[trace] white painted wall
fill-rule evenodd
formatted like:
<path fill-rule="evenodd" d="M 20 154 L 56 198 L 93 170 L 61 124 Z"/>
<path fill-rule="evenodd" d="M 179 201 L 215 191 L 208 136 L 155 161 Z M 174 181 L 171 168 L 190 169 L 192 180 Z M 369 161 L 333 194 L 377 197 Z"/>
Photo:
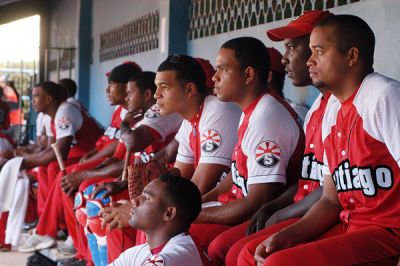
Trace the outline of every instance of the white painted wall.
<path fill-rule="evenodd" d="M 93 0 L 93 11 L 92 36 L 94 41 L 93 62 L 91 66 L 90 83 L 90 88 L 80 88 L 90 90 L 90 112 L 105 125 L 109 123 L 109 119 L 113 109 L 109 104 L 105 94 L 107 80 L 104 74 L 123 61 L 132 60 L 138 63 L 145 70 L 155 71 L 160 62 L 166 58 L 168 49 L 168 43 L 174 40 L 168 40 L 167 32 L 169 20 L 168 5 L 170 0 Z M 332 9 L 330 10 L 337 14 L 354 14 L 360 16 L 370 24 L 376 35 L 375 70 L 384 74 L 400 80 L 400 22 L 398 15 L 400 11 L 400 0 L 362 0 L 361 2 Z M 134 55 L 107 61 L 99 62 L 100 34 L 144 15 L 155 11 L 160 10 L 160 24 L 165 20 L 164 29 L 160 26 L 160 32 L 159 49 L 157 49 Z M 202 57 L 214 62 L 220 46 L 226 41 L 232 38 L 242 36 L 252 36 L 260 39 L 268 46 L 275 46 L 278 50 L 283 51 L 282 43 L 271 42 L 266 36 L 266 30 L 287 24 L 292 19 L 288 19 L 214 36 L 188 41 L 188 54 L 197 57 Z M 84 0 L 60 0 L 55 2 L 54 12 L 51 17 L 51 45 L 64 46 L 71 46 L 77 43 L 78 30 L 77 25 L 79 2 Z M 317 90 L 313 88 L 292 88 L 290 80 L 286 80 L 285 91 L 285 96 L 302 104 L 310 105 L 318 94 Z M 54 78 L 54 73 L 50 76 Z"/>
<path fill-rule="evenodd" d="M 89 111 L 104 125 L 109 124 L 113 107 L 111 107 L 105 94 L 105 89 L 107 84 L 107 80 L 105 73 L 109 71 L 114 67 L 125 61 L 130 60 L 134 61 L 140 65 L 145 70 L 155 71 L 162 60 L 160 53 L 160 48 L 153 50 L 133 55 L 111 60 L 100 62 L 100 34 L 157 10 L 160 10 L 160 21 L 162 16 L 165 12 L 164 3 L 167 1 L 149 0 L 144 1 L 138 0 L 120 0 L 116 1 L 110 0 L 93 0 L 93 23 L 92 21 L 94 44 L 93 63 L 91 66 L 90 89 L 90 107 Z"/>
<path fill-rule="evenodd" d="M 394 78 L 400 81 L 400 21 L 399 17 L 400 11 L 400 0 L 366 0 L 360 2 L 331 9 L 329 10 L 336 14 L 354 14 L 364 19 L 374 31 L 376 38 L 375 61 L 375 70 L 383 74 Z M 273 46 L 282 52 L 284 51 L 282 42 L 273 42 L 268 39 L 265 32 L 270 29 L 285 25 L 291 21 L 291 19 L 279 21 L 227 33 L 195 40 L 189 42 L 188 48 L 189 54 L 208 59 L 212 62 L 214 62 L 220 46 L 229 39 L 242 36 L 249 36 L 258 38 L 264 42 L 266 46 Z M 316 88 L 294 88 L 291 84 L 290 80 L 286 79 L 284 92 L 285 96 L 297 102 L 310 106 L 318 94 Z"/>

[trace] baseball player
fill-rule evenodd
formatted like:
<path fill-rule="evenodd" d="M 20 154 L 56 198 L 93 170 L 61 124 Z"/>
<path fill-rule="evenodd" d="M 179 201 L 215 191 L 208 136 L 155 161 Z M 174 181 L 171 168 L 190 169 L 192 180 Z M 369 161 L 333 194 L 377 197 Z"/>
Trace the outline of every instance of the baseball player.
<path fill-rule="evenodd" d="M 154 73 L 148 72 L 143 73 L 133 77 L 128 84 L 128 94 L 127 98 L 129 115 L 140 109 L 144 113 L 144 119 L 134 125 L 135 129 L 128 133 L 133 135 L 135 143 L 128 148 L 133 154 L 130 158 L 134 158 L 137 151 L 144 150 L 144 152 L 140 152 L 139 156 L 144 162 L 150 159 L 151 154 L 166 145 L 176 133 L 182 120 L 178 115 L 174 114 L 161 117 L 157 106 L 148 107 L 148 105 L 138 105 L 139 99 L 137 90 L 143 90 L 142 96 L 145 103 L 149 100 L 154 104 L 154 99 L 153 95 L 155 90 L 154 79 Z M 89 178 L 81 184 L 79 190 L 83 193 L 90 188 L 92 184 L 97 184 L 92 194 L 96 196 L 99 191 L 104 191 L 99 195 L 108 198 L 111 196 L 114 203 L 120 199 L 129 199 L 126 181 L 116 181 L 112 176 L 116 177 L 121 174 L 126 151 L 124 145 L 120 142 L 116 150 L 111 159 L 101 167 L 83 172 L 83 174 Z M 130 228 L 123 228 L 115 230 L 111 227 L 102 229 L 100 227 L 102 221 L 97 212 L 94 217 L 90 217 L 90 223 L 99 225 L 99 231 L 94 233 L 97 235 L 104 235 L 103 243 L 107 243 L 107 253 L 103 255 L 103 261 L 111 261 L 118 257 L 123 251 L 135 244 L 135 231 Z M 81 206 L 79 213 L 88 212 L 87 207 Z M 151 89 L 151 93 L 148 93 L 147 89 Z M 129 120 L 129 117 L 123 121 Z"/>
<path fill-rule="evenodd" d="M 206 87 L 204 73 L 198 62 L 189 56 L 181 55 L 170 55 L 158 68 L 156 78 L 157 90 L 155 96 L 162 115 L 176 112 L 182 116 L 184 120 L 175 138 L 179 143 L 178 154 L 176 158 L 175 167 L 181 171 L 182 176 L 189 177 L 198 187 L 202 195 L 214 187 L 230 163 L 230 158 L 236 138 L 235 130 L 239 117 L 239 112 L 237 107 L 230 103 L 223 103 L 214 96 L 209 95 L 209 91 Z"/>
<path fill-rule="evenodd" d="M 86 114 L 71 104 L 63 101 L 63 87 L 51 82 L 46 82 L 36 86 L 33 90 L 33 103 L 37 111 L 42 111 L 47 114 L 52 118 L 52 122 L 51 128 L 56 138 L 59 149 L 66 161 L 64 162 L 68 165 L 79 160 L 79 156 L 90 150 L 94 145 L 94 139 L 99 137 L 102 131 L 94 120 L 89 118 Z M 47 171 L 39 171 L 39 195 L 43 195 L 42 199 L 46 199 L 52 185 L 59 170 L 58 163 L 50 161 L 55 160 L 54 151 L 49 147 L 37 155 L 38 154 L 24 155 L 23 167 L 27 168 L 31 168 L 35 166 L 48 164 Z M 45 206 L 39 206 L 39 211 Z M 52 101 L 46 101 L 49 97 Z"/>
<path fill-rule="evenodd" d="M 135 204 L 132 209 L 131 225 L 145 232 L 147 237 L 147 243 L 127 250 L 123 253 L 114 261 L 110 265 L 120 266 L 137 265 L 203 265 L 199 252 L 194 242 L 187 231 L 201 209 L 201 197 L 198 188 L 191 182 L 185 178 L 168 175 L 164 175 L 157 179 L 153 180 L 144 189 L 142 194 L 135 199 Z"/>
<path fill-rule="evenodd" d="M 82 157 L 79 163 L 71 165 L 66 169 L 66 174 L 71 174 L 71 172 L 80 172 L 97 167 L 105 160 L 107 155 L 115 149 L 117 141 L 120 135 L 119 127 L 127 111 L 125 98 L 126 96 L 125 88 L 129 78 L 142 70 L 140 68 L 130 65 L 123 64 L 114 68 L 109 75 L 109 85 L 106 90 L 111 105 L 116 105 L 111 121 L 110 125 L 104 133 L 96 142 L 96 146 Z M 35 238 L 36 240 L 35 245 L 30 245 L 26 244 L 24 250 L 39 249 L 48 246 L 43 244 L 54 242 L 59 224 L 64 220 L 70 235 L 78 251 L 77 257 L 82 258 L 86 255 L 85 246 L 81 247 L 79 244 L 75 222 L 75 217 L 73 213 L 73 204 L 72 199 L 63 194 L 60 186 L 62 175 L 57 175 L 55 184 L 51 190 L 49 197 L 44 208 L 46 215 L 39 220 L 36 230 Z M 71 89 L 72 85 L 64 80 L 60 80 L 60 84 Z M 69 101 L 73 105 L 86 113 L 75 101 Z M 66 192 L 73 193 L 66 189 Z M 67 175 L 64 179 L 68 179 Z"/>
<path fill-rule="evenodd" d="M 255 260 L 261 265 L 288 265 L 292 264 L 339 265 L 365 264 L 371 262 L 379 264 L 390 259 L 394 263 L 398 261 L 400 239 L 398 218 L 400 213 L 398 207 L 399 167 L 398 163 L 399 151 L 396 139 L 400 131 L 399 122 L 400 109 L 397 103 L 399 99 L 399 82 L 373 72 L 373 59 L 375 40 L 373 32 L 366 22 L 358 17 L 350 15 L 338 15 L 323 20 L 313 29 L 310 39 L 311 56 L 307 63 L 314 86 L 328 90 L 339 100 L 327 110 L 323 121 L 322 132 L 324 147 L 324 163 L 327 167 L 322 197 L 300 220 L 266 239 L 256 249 Z"/>
<path fill-rule="evenodd" d="M 330 93 L 321 89 L 321 93 L 314 102 L 305 120 L 304 130 L 306 135 L 302 169 L 299 173 L 298 191 L 294 198 L 294 204 L 284 208 L 279 202 L 279 198 L 261 207 L 253 217 L 249 225 L 247 232 L 249 236 L 239 240 L 230 248 L 228 253 L 220 251 L 221 254 L 226 254 L 225 265 L 234 265 L 246 263 L 252 263 L 254 253 L 248 252 L 248 246 L 241 252 L 251 255 L 239 255 L 244 245 L 256 238 L 260 239 L 257 244 L 264 238 L 272 232 L 278 231 L 296 220 L 291 218 L 301 217 L 311 206 L 315 202 L 319 199 L 322 193 L 322 189 L 320 186 L 323 182 L 323 177 L 321 169 L 323 164 L 323 148 L 321 131 L 322 127 L 322 119 L 327 107 L 335 102 L 335 97 L 330 97 Z M 286 47 L 284 56 L 281 58 L 282 64 L 288 73 L 290 78 L 295 86 L 307 86 L 312 84 L 306 63 L 312 51 L 308 48 L 310 34 L 314 25 L 321 20 L 332 15 L 327 11 L 323 11 L 315 10 L 306 12 L 286 26 L 279 28 L 267 31 L 268 37 L 274 41 L 284 41 Z M 248 258 L 251 262 L 243 262 Z M 238 262 L 238 254 L 240 259 Z"/>
<path fill-rule="evenodd" d="M 221 47 L 216 60 L 217 71 L 213 78 L 215 85 L 215 92 L 220 100 L 236 102 L 243 111 L 238 130 L 238 139 L 232 158 L 231 172 L 218 186 L 203 197 L 203 201 L 215 200 L 219 197 L 221 203 L 228 191 L 231 195 L 229 201 L 221 206 L 203 208 L 191 229 L 191 233 L 204 249 L 219 234 L 233 225 L 237 225 L 248 220 L 261 205 L 275 198 L 285 189 L 285 185 L 296 181 L 294 174 L 300 165 L 300 155 L 304 146 L 304 136 L 300 125 L 296 122 L 297 115 L 281 98 L 267 93 L 267 76 L 269 72 L 269 57 L 267 49 L 259 40 L 247 37 L 230 40 Z M 214 254 L 210 244 L 209 254 Z M 226 239 L 227 243 L 231 243 L 230 239 Z"/>

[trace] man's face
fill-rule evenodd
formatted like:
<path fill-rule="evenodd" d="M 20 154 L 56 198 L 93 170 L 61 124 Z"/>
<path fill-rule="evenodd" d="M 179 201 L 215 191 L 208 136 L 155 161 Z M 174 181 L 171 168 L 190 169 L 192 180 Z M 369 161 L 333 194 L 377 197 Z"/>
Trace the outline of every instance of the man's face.
<path fill-rule="evenodd" d="M 164 225 L 164 216 L 166 207 L 163 190 L 164 191 L 167 184 L 158 179 L 155 179 L 146 186 L 143 190 L 141 195 L 135 199 L 135 203 L 132 208 L 131 213 L 130 224 L 135 228 L 145 231 L 155 229 L 160 226 Z"/>
<path fill-rule="evenodd" d="M 111 105 L 120 105 L 125 103 L 126 91 L 126 85 L 117 82 L 109 81 L 106 89 L 106 93 Z"/>
<path fill-rule="evenodd" d="M 216 71 L 212 79 L 214 82 L 214 92 L 221 101 L 230 101 L 237 102 L 241 99 L 245 92 L 245 75 L 244 71 L 239 64 L 235 56 L 234 50 L 231 49 L 221 48 L 217 56 L 216 61 Z"/>
<path fill-rule="evenodd" d="M 45 93 L 41 86 L 37 86 L 39 87 L 34 87 L 32 91 L 32 104 L 36 112 L 44 112 L 49 103 L 49 96 L 46 94 Z"/>
<path fill-rule="evenodd" d="M 166 115 L 177 112 L 181 114 L 185 111 L 187 103 L 187 95 L 185 87 L 186 85 L 183 84 L 177 79 L 175 71 L 162 71 L 156 73 L 155 83 L 157 88 L 154 96 L 158 105 L 159 105 L 161 115 Z"/>
<path fill-rule="evenodd" d="M 307 61 L 311 54 L 309 47 L 309 39 L 308 35 L 303 37 L 292 39 L 285 39 L 284 42 L 285 48 L 285 52 L 282 58 L 282 63 L 285 67 L 285 71 L 287 72 L 287 77 L 291 79 L 294 86 L 299 87 L 304 86 L 311 85 L 311 81 L 308 70 Z"/>
<path fill-rule="evenodd" d="M 309 70 L 310 76 L 314 85 L 315 86 L 322 89 L 334 89 L 339 87 L 348 70 L 348 63 L 345 55 L 339 52 L 336 47 L 335 42 L 333 29 L 330 27 L 316 27 L 312 32 L 310 38 L 310 46 L 312 54 L 307 63 Z"/>
<path fill-rule="evenodd" d="M 126 101 L 128 105 L 128 110 L 129 112 L 133 112 L 141 108 L 144 103 L 145 100 L 143 95 L 140 90 L 137 86 L 135 81 L 129 81 L 127 87 L 127 92 Z"/>

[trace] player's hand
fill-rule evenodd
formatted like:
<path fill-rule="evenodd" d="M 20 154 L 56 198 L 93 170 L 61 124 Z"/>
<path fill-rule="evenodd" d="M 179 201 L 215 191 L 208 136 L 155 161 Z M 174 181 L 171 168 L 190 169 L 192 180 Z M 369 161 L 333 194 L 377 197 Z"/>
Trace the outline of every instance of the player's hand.
<path fill-rule="evenodd" d="M 102 190 L 107 190 L 107 191 L 102 197 L 103 199 L 118 193 L 123 190 L 128 188 L 128 181 L 126 180 L 123 181 L 119 180 L 118 181 L 103 183 L 95 187 L 95 188 L 93 192 L 94 197 L 99 192 Z"/>
<path fill-rule="evenodd" d="M 266 228 L 273 225 L 285 220 L 286 220 L 292 217 L 288 216 L 290 217 L 285 217 L 288 215 L 285 215 L 284 209 L 283 209 L 276 211 L 265 223 L 265 228 Z"/>
<path fill-rule="evenodd" d="M 16 148 L 13 152 L 12 150 L 10 155 L 9 153 L 7 158 L 10 158 L 19 156 L 23 156 L 25 154 L 26 150 L 24 147 L 20 147 Z"/>
<path fill-rule="evenodd" d="M 289 248 L 293 246 L 292 241 L 289 234 L 284 230 L 281 231 L 272 235 L 257 246 L 255 253 L 254 258 L 258 266 L 259 265 L 263 265 L 266 258 L 273 253 L 274 253 L 281 250 Z"/>
<path fill-rule="evenodd" d="M 127 133 L 129 133 L 131 127 L 141 120 L 143 119 L 143 111 L 142 109 L 138 109 L 138 110 L 133 111 L 126 114 L 121 124 L 120 129 L 121 127 L 121 132 L 122 134 Z"/>
<path fill-rule="evenodd" d="M 101 225 L 104 229 L 107 225 L 109 230 L 114 230 L 112 229 L 117 228 L 121 229 L 126 227 L 130 225 L 129 224 L 131 204 L 129 201 L 124 201 L 122 202 L 112 203 L 110 207 L 105 207 L 101 210 L 99 214 L 103 219 L 103 220 Z"/>
<path fill-rule="evenodd" d="M 62 190 L 66 193 L 68 197 L 72 197 L 74 194 L 78 189 L 80 185 L 86 177 L 85 173 L 83 172 L 77 172 L 67 175 L 63 176 L 61 180 L 61 184 Z"/>
<path fill-rule="evenodd" d="M 265 224 L 266 222 L 271 216 L 275 211 L 275 208 L 268 204 L 265 204 L 253 215 L 246 231 L 246 235 L 250 235 L 256 232 L 265 228 Z"/>

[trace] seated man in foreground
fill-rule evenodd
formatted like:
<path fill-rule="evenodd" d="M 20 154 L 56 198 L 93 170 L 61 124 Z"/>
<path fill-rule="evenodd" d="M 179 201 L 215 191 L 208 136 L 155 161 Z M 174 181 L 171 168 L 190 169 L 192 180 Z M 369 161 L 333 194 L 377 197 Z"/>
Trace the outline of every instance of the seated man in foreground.
<path fill-rule="evenodd" d="M 129 249 L 120 255 L 111 265 L 152 265 L 151 262 L 155 265 L 203 265 L 197 248 L 191 237 L 186 233 L 189 229 L 190 225 L 196 218 L 200 212 L 201 206 L 201 198 L 199 190 L 194 183 L 187 179 L 170 175 L 162 175 L 159 179 L 155 179 L 144 188 L 143 193 L 134 200 L 134 205 L 131 211 L 131 217 L 130 222 L 131 226 L 144 231 L 146 235 L 147 243 Z"/>

